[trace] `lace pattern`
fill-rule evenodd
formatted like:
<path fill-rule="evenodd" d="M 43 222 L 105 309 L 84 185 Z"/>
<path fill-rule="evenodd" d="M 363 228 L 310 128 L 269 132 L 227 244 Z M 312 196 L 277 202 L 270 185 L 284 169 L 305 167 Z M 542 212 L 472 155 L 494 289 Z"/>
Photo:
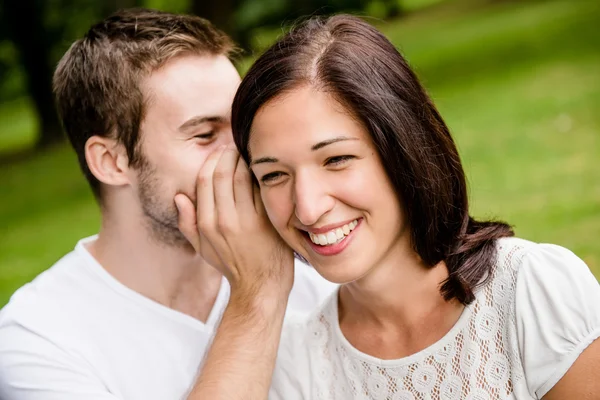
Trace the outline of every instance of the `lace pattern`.
<path fill-rule="evenodd" d="M 337 297 L 333 296 L 328 305 L 310 320 L 308 332 L 309 346 L 317 353 L 314 360 L 317 373 L 313 388 L 313 398 L 321 400 L 345 399 L 418 400 L 434 399 L 451 400 L 463 399 L 472 400 L 494 400 L 515 398 L 514 387 L 524 379 L 516 335 L 514 294 L 516 286 L 516 276 L 528 242 L 509 239 L 499 241 L 497 262 L 487 283 L 477 291 L 475 301 L 467 307 L 455 327 L 440 341 L 416 354 L 399 360 L 379 360 L 362 353 L 352 347 L 343 337 L 337 324 Z"/>

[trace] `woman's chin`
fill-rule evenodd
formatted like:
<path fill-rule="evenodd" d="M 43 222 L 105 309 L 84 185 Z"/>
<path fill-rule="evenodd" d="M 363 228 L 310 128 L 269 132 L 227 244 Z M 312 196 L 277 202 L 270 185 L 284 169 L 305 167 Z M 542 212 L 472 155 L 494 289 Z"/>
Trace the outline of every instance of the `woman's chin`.
<path fill-rule="evenodd" d="M 367 272 L 362 268 L 354 268 L 346 263 L 330 263 L 326 264 L 320 263 L 310 263 L 313 267 L 322 277 L 331 282 L 342 285 L 353 282 L 361 278 Z"/>

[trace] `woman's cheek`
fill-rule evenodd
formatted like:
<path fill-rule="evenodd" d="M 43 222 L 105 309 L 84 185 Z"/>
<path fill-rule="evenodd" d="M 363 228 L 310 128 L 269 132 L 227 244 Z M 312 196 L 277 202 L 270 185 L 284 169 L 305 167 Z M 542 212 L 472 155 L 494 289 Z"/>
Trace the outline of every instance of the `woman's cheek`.
<path fill-rule="evenodd" d="M 281 234 L 286 224 L 289 219 L 290 218 L 284 214 L 290 214 L 285 210 L 290 207 L 287 203 L 289 200 L 279 197 L 273 190 L 267 189 L 261 191 L 261 196 L 268 218 L 276 229 Z"/>

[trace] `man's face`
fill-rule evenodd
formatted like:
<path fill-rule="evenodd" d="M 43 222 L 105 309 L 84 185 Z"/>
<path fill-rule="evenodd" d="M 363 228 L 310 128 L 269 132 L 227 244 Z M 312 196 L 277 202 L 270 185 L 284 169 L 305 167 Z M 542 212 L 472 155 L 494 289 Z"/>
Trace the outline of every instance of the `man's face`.
<path fill-rule="evenodd" d="M 209 56 L 187 55 L 172 60 L 149 76 L 144 82 L 142 89 L 149 100 L 140 133 L 142 163 L 137 170 L 137 181 L 135 186 L 143 213 L 154 237 L 165 244 L 178 245 L 187 243 L 177 227 L 177 212 L 173 198 L 178 193 L 183 193 L 195 201 L 196 181 L 197 174 L 209 154 L 218 147 L 232 142 L 230 115 L 231 105 L 240 80 L 237 70 L 225 56 Z"/>

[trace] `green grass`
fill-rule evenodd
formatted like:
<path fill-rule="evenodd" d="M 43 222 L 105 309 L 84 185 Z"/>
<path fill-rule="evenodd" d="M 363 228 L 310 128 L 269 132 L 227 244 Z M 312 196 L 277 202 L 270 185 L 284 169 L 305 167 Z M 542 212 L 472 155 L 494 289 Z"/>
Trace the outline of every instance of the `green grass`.
<path fill-rule="evenodd" d="M 0 305 L 5 303 L 12 292 L 17 288 L 51 265 L 65 253 L 71 249 L 79 238 L 95 233 L 99 226 L 99 212 L 85 181 L 78 168 L 76 158 L 70 148 L 63 146 L 48 151 L 17 164 L 2 166 L 2 196 L 0 200 L 0 296 Z"/>
<path fill-rule="evenodd" d="M 600 7 L 597 2 L 564 0 L 516 2 L 507 1 L 453 0 L 417 12 L 403 19 L 378 23 L 380 27 L 402 50 L 423 80 L 455 135 L 469 179 L 474 213 L 478 216 L 500 218 L 514 224 L 518 235 L 536 241 L 557 243 L 572 249 L 587 262 L 596 276 L 600 278 L 600 248 L 596 243 L 600 234 L 600 54 L 597 50 L 600 34 L 595 24 L 600 18 Z M 46 268 L 71 249 L 79 238 L 98 230 L 98 209 L 79 171 L 75 157 L 64 145 L 22 162 L 0 166 L 2 194 L 0 198 L 0 305 L 4 304 L 14 290 Z M 24 103 L 0 107 L 0 149 L 31 144 L 35 121 Z M 249 62 L 243 62 L 241 69 L 247 68 Z"/>
<path fill-rule="evenodd" d="M 518 235 L 537 241 L 558 243 L 572 249 L 586 261 L 596 275 L 600 278 L 600 251 L 595 241 L 600 235 L 600 115 L 600 54 L 597 50 L 600 34 L 596 28 L 600 12 L 600 5 L 595 2 L 546 1 L 519 5 L 507 2 L 474 10 L 465 24 L 465 16 L 448 6 L 417 15 L 403 23 L 385 23 L 382 27 L 389 37 L 399 45 L 425 82 L 457 140 L 470 181 L 474 214 L 481 216 L 499 217 L 514 224 Z"/>
<path fill-rule="evenodd" d="M 38 128 L 38 121 L 31 103 L 24 98 L 9 102 L 6 102 L 0 106 L 0 155 L 13 153 L 30 148 L 35 144 L 36 136 L 35 134 Z"/>

